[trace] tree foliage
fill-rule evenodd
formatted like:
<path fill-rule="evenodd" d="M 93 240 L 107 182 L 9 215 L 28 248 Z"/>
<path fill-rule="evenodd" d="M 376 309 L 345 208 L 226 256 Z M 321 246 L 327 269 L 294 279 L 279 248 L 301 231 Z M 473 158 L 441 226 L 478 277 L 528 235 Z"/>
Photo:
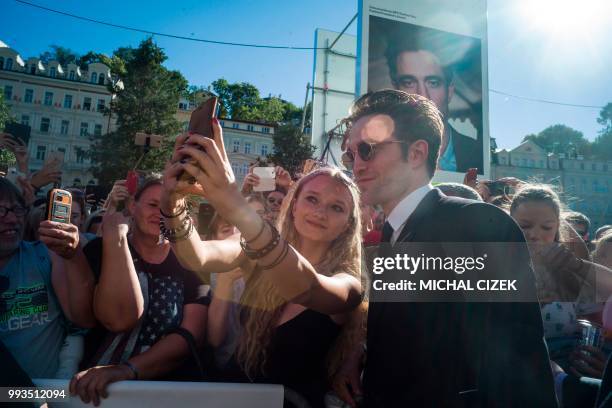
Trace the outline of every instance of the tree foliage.
<path fill-rule="evenodd" d="M 276 164 L 281 166 L 287 170 L 293 175 L 301 171 L 301 167 L 304 161 L 313 157 L 315 150 L 315 146 L 311 145 L 306 135 L 302 134 L 299 128 L 290 124 L 286 124 L 277 128 L 273 136 L 274 153 L 268 157 Z"/>
<path fill-rule="evenodd" d="M 101 184 L 110 184 L 115 180 L 124 178 L 128 170 L 134 167 L 143 153 L 143 147 L 133 145 L 136 132 L 163 135 L 164 139 L 162 147 L 158 149 L 151 149 L 139 163 L 138 170 L 153 171 L 161 171 L 169 158 L 175 136 L 180 132 L 180 124 L 174 117 L 178 105 L 179 97 L 187 91 L 187 80 L 177 71 L 170 71 L 161 64 L 167 59 L 165 53 L 150 38 L 141 42 L 138 48 L 119 48 L 110 58 L 105 56 L 105 60 L 111 67 L 115 80 L 108 86 L 116 95 L 107 114 L 112 114 L 117 123 L 116 131 L 95 138 L 90 154 L 92 161 L 92 172 Z"/>
<path fill-rule="evenodd" d="M 10 110 L 9 106 L 5 103 L 4 99 L 4 95 L 0 92 L 0 131 L 4 129 L 5 125 L 12 120 L 12 115 L 10 114 Z M 3 167 L 7 167 L 11 164 L 16 162 L 13 153 L 6 149 L 0 149 L 0 165 Z"/>
<path fill-rule="evenodd" d="M 600 112 L 597 122 L 604 127 L 600 131 L 598 136 L 592 144 L 594 157 L 603 160 L 612 160 L 612 103 L 608 103 Z"/>
<path fill-rule="evenodd" d="M 561 124 L 558 124 L 548 127 L 536 135 L 532 134 L 524 137 L 523 142 L 530 140 L 536 143 L 549 152 L 575 154 L 581 154 L 586 156 L 590 155 L 591 148 L 590 143 L 584 136 L 583 133 L 572 128 Z"/>
<path fill-rule="evenodd" d="M 221 105 L 220 117 L 249 121 L 280 124 L 291 123 L 298 124 L 301 119 L 302 113 L 302 109 L 297 107 L 293 104 L 278 97 L 272 96 L 262 98 L 257 87 L 247 82 L 233 83 L 229 83 L 225 78 L 221 78 L 211 83 L 212 90 L 218 95 Z"/>

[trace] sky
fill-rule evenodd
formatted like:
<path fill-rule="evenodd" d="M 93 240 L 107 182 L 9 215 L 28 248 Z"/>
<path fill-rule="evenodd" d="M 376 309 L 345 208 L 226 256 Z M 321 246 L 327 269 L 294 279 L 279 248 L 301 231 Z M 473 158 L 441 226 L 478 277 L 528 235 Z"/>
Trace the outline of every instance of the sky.
<path fill-rule="evenodd" d="M 605 0 L 488 0 L 488 72 L 490 89 L 524 97 L 572 104 L 602 106 L 612 101 L 612 42 L 612 2 Z M 87 2 L 72 0 L 28 0 L 33 3 L 81 16 L 142 29 L 190 37 L 233 42 L 312 47 L 316 27 L 340 32 L 357 12 L 357 0 L 313 0 L 305 1 L 241 0 L 119 1 Z M 280 50 L 217 45 L 153 36 L 167 54 L 166 67 L 180 71 L 192 85 L 207 85 L 222 76 L 231 82 L 249 82 L 258 87 L 262 96 L 277 95 L 300 106 L 304 101 L 307 83 L 312 81 L 314 50 Z M 44 52 L 54 43 L 83 54 L 91 50 L 108 54 L 120 46 L 137 46 L 147 35 L 74 19 L 27 6 L 14 0 L 0 0 L 0 40 L 19 52 L 24 59 Z M 490 93 L 489 114 L 490 132 L 500 148 L 516 147 L 525 135 L 539 132 L 549 126 L 560 123 L 581 131 L 592 141 L 602 127 L 596 122 L 600 110 L 534 102 Z M 357 24 L 353 23 L 346 32 L 356 36 Z"/>

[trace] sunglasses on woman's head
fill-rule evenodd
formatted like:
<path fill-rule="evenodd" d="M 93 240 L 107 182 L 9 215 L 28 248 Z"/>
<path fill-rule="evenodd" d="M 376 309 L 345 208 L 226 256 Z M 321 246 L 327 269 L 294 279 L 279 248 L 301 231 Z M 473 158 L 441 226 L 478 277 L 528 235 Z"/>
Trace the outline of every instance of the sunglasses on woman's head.
<path fill-rule="evenodd" d="M 395 140 L 389 140 L 382 142 L 378 143 L 374 143 L 360 142 L 357 146 L 357 154 L 362 161 L 368 161 L 372 160 L 375 156 L 377 148 L 389 144 L 396 143 L 409 144 L 405 141 Z M 342 155 L 341 159 L 343 164 L 348 168 L 352 168 L 355 160 L 355 154 L 348 148 Z"/>

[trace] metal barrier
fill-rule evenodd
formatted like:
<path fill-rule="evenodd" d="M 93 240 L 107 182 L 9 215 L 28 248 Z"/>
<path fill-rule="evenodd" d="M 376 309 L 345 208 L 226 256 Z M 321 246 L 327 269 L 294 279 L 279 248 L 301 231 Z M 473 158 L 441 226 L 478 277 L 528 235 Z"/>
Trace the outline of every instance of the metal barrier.
<path fill-rule="evenodd" d="M 283 385 L 224 383 L 148 381 L 123 381 L 111 384 L 108 388 L 108 398 L 101 401 L 101 407 L 126 408 L 187 407 L 210 408 L 282 408 L 284 395 Z M 33 379 L 34 383 L 41 389 L 65 390 L 66 399 L 55 399 L 54 402 L 59 402 L 61 407 L 93 407 L 93 404 L 84 404 L 78 396 L 70 398 L 68 390 L 69 381 L 65 380 L 45 379 Z M 51 406 L 55 406 L 52 401 Z"/>

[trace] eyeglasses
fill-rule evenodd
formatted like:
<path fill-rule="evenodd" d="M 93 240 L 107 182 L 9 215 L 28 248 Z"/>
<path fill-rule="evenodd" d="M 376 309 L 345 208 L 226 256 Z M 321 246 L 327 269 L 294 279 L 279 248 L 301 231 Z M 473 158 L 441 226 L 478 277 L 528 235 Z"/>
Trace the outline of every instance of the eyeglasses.
<path fill-rule="evenodd" d="M 27 209 L 23 207 L 19 206 L 13 207 L 11 208 L 3 206 L 0 206 L 0 218 L 7 216 L 9 212 L 13 212 L 17 217 L 22 217 L 27 213 Z"/>
<path fill-rule="evenodd" d="M 409 144 L 405 141 L 395 140 L 391 140 L 378 143 L 372 143 L 362 142 L 357 145 L 357 153 L 361 160 L 366 161 L 366 162 L 371 160 L 375 157 L 376 149 L 380 147 L 389 144 L 396 143 Z M 341 159 L 344 165 L 349 169 L 353 167 L 355 159 L 355 154 L 350 150 L 346 150 L 343 154 Z"/>

